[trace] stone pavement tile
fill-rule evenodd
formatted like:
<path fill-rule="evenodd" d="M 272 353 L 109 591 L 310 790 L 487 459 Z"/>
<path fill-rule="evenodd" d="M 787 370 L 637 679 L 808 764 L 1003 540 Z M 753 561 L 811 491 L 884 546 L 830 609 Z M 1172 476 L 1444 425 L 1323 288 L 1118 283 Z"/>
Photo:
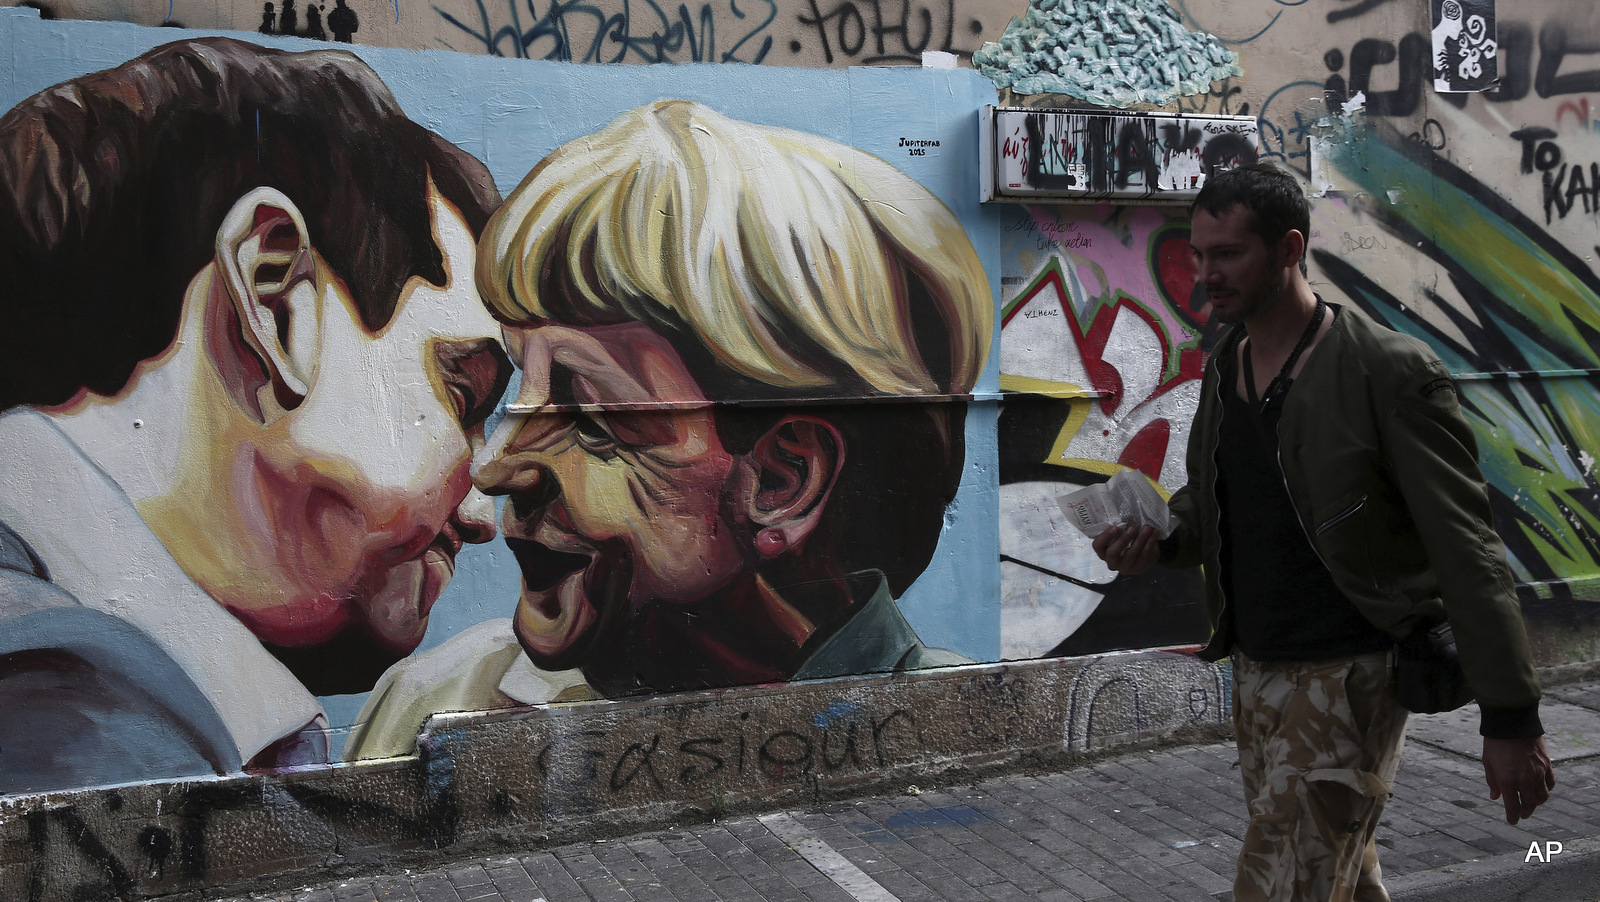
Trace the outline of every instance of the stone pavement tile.
<path fill-rule="evenodd" d="M 1025 836 L 1054 858 L 1054 864 L 1042 870 L 1055 882 L 1086 898 L 1097 898 L 1110 893 L 1098 877 L 1117 881 L 1129 879 L 1130 875 L 1068 837 L 1066 833 L 1039 828 L 1027 830 Z"/>
<path fill-rule="evenodd" d="M 1040 871 L 1056 864 L 1058 860 L 1055 856 L 998 825 L 975 825 L 967 829 L 983 838 L 982 842 L 963 847 L 976 859 L 1020 889 L 1031 890 L 1042 890 L 1056 885 L 1053 880 Z"/>
<path fill-rule="evenodd" d="M 1434 827 L 1411 815 L 1410 809 L 1403 804 L 1407 796 L 1403 789 L 1397 789 L 1396 795 L 1390 800 L 1380 820 L 1379 833 L 1410 837 L 1431 831 Z"/>
<path fill-rule="evenodd" d="M 625 842 L 612 842 L 604 844 L 597 844 L 592 847 L 593 852 L 614 879 L 634 898 L 643 902 L 673 902 L 676 897 L 670 890 L 663 886 L 656 873 L 639 860 Z"/>
<path fill-rule="evenodd" d="M 800 899 L 797 890 L 754 853 L 738 843 L 739 854 L 726 854 L 709 847 L 682 850 L 678 856 L 686 870 L 701 882 L 721 887 L 727 895 L 739 895 L 747 889 L 777 898 Z"/>
<path fill-rule="evenodd" d="M 1424 864 L 1390 847 L 1381 838 L 1378 840 L 1380 867 L 1385 878 L 1396 877 L 1428 869 Z"/>
<path fill-rule="evenodd" d="M 1237 749 L 1232 744 L 1220 743 L 1197 747 L 1194 754 L 1185 759 L 1190 761 L 1198 767 L 1209 772 L 1218 777 L 1225 777 L 1234 782 L 1238 782 L 1238 762 Z"/>
<path fill-rule="evenodd" d="M 1200 802 L 1182 788 L 1182 784 L 1177 780 L 1166 784 L 1144 783 L 1146 791 L 1141 794 L 1150 801 L 1148 806 L 1140 809 L 1149 817 L 1164 825 L 1172 833 L 1165 837 L 1152 833 L 1146 834 L 1160 841 L 1179 842 L 1186 838 L 1205 838 L 1220 832 L 1218 828 L 1200 817 L 1202 810 L 1209 810 L 1215 818 L 1216 812 L 1214 805 Z M 1137 776 L 1139 772 L 1129 767 L 1108 768 L 1107 772 L 1120 772 L 1130 778 Z"/>
<path fill-rule="evenodd" d="M 815 836 L 837 850 L 842 851 L 862 845 L 868 842 L 857 833 L 848 829 L 832 814 L 819 808 L 805 811 L 791 813 L 795 820 L 812 832 Z"/>
<path fill-rule="evenodd" d="M 1480 857 L 1481 852 L 1471 845 L 1444 832 L 1437 832 L 1426 837 L 1426 848 L 1448 856 L 1452 861 L 1459 862 L 1469 861 Z"/>
<path fill-rule="evenodd" d="M 1030 902 L 1037 898 L 1039 890 L 1025 890 L 1011 883 L 998 883 L 982 887 L 979 891 L 984 898 L 998 902 Z"/>
<path fill-rule="evenodd" d="M 1554 798 L 1543 805 L 1529 818 L 1520 820 L 1513 828 L 1527 833 L 1530 839 L 1565 839 L 1600 834 L 1600 818 L 1594 810 L 1559 799 Z M 1485 812 L 1485 817 L 1491 817 L 1504 824 L 1504 809 L 1499 801 L 1493 803 L 1492 812 Z"/>
<path fill-rule="evenodd" d="M 1137 880 L 1131 880 L 1115 887 L 1115 898 L 1120 902 L 1168 902 L 1169 897 L 1159 889 Z"/>
<path fill-rule="evenodd" d="M 799 891 L 775 871 L 734 832 L 751 835 L 753 839 L 761 834 L 776 840 L 759 822 L 747 820 L 717 825 L 728 829 L 703 829 L 698 837 L 704 844 L 677 853 L 691 872 L 704 881 L 709 875 L 714 885 L 722 886 L 730 876 L 744 883 L 764 899 L 798 900 L 803 898 Z"/>
<path fill-rule="evenodd" d="M 1570 704 L 1600 711 L 1600 682 L 1588 682 L 1563 686 L 1545 688 L 1545 697 L 1557 700 Z"/>
<path fill-rule="evenodd" d="M 649 875 L 649 870 L 633 852 L 625 841 L 597 841 L 588 847 L 588 851 L 620 882 L 626 883 L 627 878 L 637 878 Z"/>
<path fill-rule="evenodd" d="M 379 898 L 373 889 L 371 881 L 361 880 L 343 882 L 330 887 L 334 902 L 375 902 Z"/>
<path fill-rule="evenodd" d="M 1036 824 L 1003 829 L 997 825 L 974 827 L 990 835 L 992 842 L 1052 881 L 1067 885 L 1062 878 L 1072 879 L 1072 875 L 1086 878 L 1087 874 L 1077 866 L 1086 858 L 1097 858 L 1096 854 L 1066 838 L 1066 831 L 1055 831 L 1044 825 Z M 1071 824 L 1074 829 L 1079 825 Z"/>
<path fill-rule="evenodd" d="M 934 892 L 938 898 L 950 902 L 969 902 L 979 896 L 978 890 L 959 876 L 952 870 L 946 870 L 936 875 L 913 873 L 914 878 Z"/>
<path fill-rule="evenodd" d="M 643 864 L 653 870 L 681 865 L 681 861 L 654 836 L 626 840 L 626 845 Z"/>
<path fill-rule="evenodd" d="M 564 869 L 559 859 L 548 851 L 521 859 L 522 866 L 539 888 L 543 896 L 550 902 L 574 902 L 574 900 L 587 900 L 588 896 L 576 879 Z"/>
<path fill-rule="evenodd" d="M 450 869 L 446 871 L 446 875 L 451 885 L 459 891 L 465 888 L 483 886 L 491 882 L 487 872 L 481 863 L 474 863 L 470 865 Z"/>
<path fill-rule="evenodd" d="M 748 883 L 732 875 L 707 875 L 706 879 L 702 879 L 682 863 L 668 866 L 652 866 L 652 873 L 659 884 L 670 892 L 671 897 L 686 902 L 723 898 L 724 891 L 730 896 L 751 898 L 755 892 Z M 706 880 L 722 884 L 720 890 L 713 890 Z"/>
<path fill-rule="evenodd" d="M 1076 801 L 1098 813 L 1099 817 L 1089 818 L 1084 822 L 1093 829 L 1096 838 L 1103 843 L 1115 843 L 1117 848 L 1101 850 L 1090 844 L 1095 850 L 1107 855 L 1115 864 L 1153 886 L 1176 882 L 1176 878 L 1166 872 L 1159 862 L 1172 854 L 1172 850 L 1153 840 L 1129 826 L 1127 822 L 1141 817 L 1138 813 L 1122 809 L 1118 801 L 1094 789 L 1081 787 L 1071 794 Z"/>
<path fill-rule="evenodd" d="M 765 865 L 791 885 L 801 890 L 820 882 L 831 882 L 808 861 L 780 841 L 780 845 L 775 848 L 760 848 L 752 849 Z"/>
<path fill-rule="evenodd" d="M 886 843 L 900 843 L 902 839 L 860 810 L 859 806 L 852 806 L 849 811 L 833 815 L 835 822 L 855 835 L 858 840 L 870 845 Z"/>
<path fill-rule="evenodd" d="M 941 895 L 915 876 L 899 868 L 872 873 L 871 876 L 900 902 L 947 902 L 946 897 Z"/>
<path fill-rule="evenodd" d="M 1413 857 L 1423 865 L 1423 869 L 1431 870 L 1457 863 L 1452 857 L 1444 853 L 1431 849 L 1421 849 L 1413 852 Z"/>
<path fill-rule="evenodd" d="M 1039 892 L 1034 898 L 1035 902 L 1083 902 L 1083 897 L 1063 887 L 1056 887 Z"/>
<path fill-rule="evenodd" d="M 1039 844 L 1059 853 L 1063 866 L 1050 871 L 1051 878 L 1061 885 L 1069 888 L 1086 898 L 1099 898 L 1109 894 L 1101 890 L 1109 890 L 1111 895 L 1120 895 L 1128 886 L 1147 885 L 1145 880 L 1126 865 L 1133 857 L 1119 851 L 1121 847 L 1101 841 L 1091 835 L 1080 835 L 1075 841 L 1059 834 L 1038 837 Z M 1170 875 L 1162 874 L 1162 882 L 1169 882 Z"/>
<path fill-rule="evenodd" d="M 460 897 L 453 888 L 444 874 L 435 872 L 420 875 L 412 880 L 413 891 L 418 902 L 460 902 Z"/>
<path fill-rule="evenodd" d="M 1232 887 L 1231 883 L 1221 891 L 1209 891 L 1194 884 L 1174 884 L 1156 889 L 1165 899 L 1177 902 L 1196 902 L 1196 900 L 1208 900 L 1216 898 L 1220 893 L 1226 893 L 1227 898 L 1231 899 L 1231 891 Z"/>
<path fill-rule="evenodd" d="M 890 841 L 877 842 L 850 852 L 847 857 L 869 873 L 875 872 L 861 856 L 875 856 L 887 861 L 900 870 L 909 874 L 924 883 L 953 876 L 947 865 L 955 865 L 959 859 L 938 860 L 925 854 L 913 846 L 885 832 L 890 837 Z"/>
<path fill-rule="evenodd" d="M 1207 895 L 1214 895 L 1231 890 L 1233 883 L 1233 873 L 1220 874 L 1210 868 L 1197 864 L 1190 864 L 1174 869 L 1183 882 L 1161 889 L 1174 891 L 1186 885 Z"/>
<path fill-rule="evenodd" d="M 944 837 L 928 834 L 905 837 L 905 844 L 928 858 L 939 862 L 950 875 L 967 886 L 975 888 L 1004 881 L 1005 878 L 970 856 L 965 849 L 949 843 Z"/>
<path fill-rule="evenodd" d="M 374 893 L 381 902 L 405 902 L 414 898 L 412 891 L 411 881 L 407 878 L 395 875 L 385 875 L 373 879 L 371 883 Z"/>
<path fill-rule="evenodd" d="M 1238 769 L 1231 769 L 1224 775 L 1200 767 L 1191 755 L 1178 755 L 1168 759 L 1155 756 L 1130 756 L 1124 759 L 1114 759 L 1103 764 L 1108 768 L 1124 769 L 1129 775 L 1128 779 L 1146 788 L 1157 787 L 1166 792 L 1176 791 L 1185 797 L 1214 809 L 1232 810 L 1243 806 L 1243 796 Z"/>
<path fill-rule="evenodd" d="M 492 863 L 487 869 L 493 885 L 507 902 L 527 902 L 540 896 L 538 886 L 516 860 L 506 863 Z"/>
<path fill-rule="evenodd" d="M 854 897 L 832 881 L 826 879 L 822 882 L 799 887 L 804 896 L 812 902 L 859 902 Z"/>
<path fill-rule="evenodd" d="M 1099 882 L 1120 891 L 1131 881 L 1143 884 L 1161 884 L 1174 882 L 1170 876 L 1144 858 L 1145 849 L 1135 848 L 1125 841 L 1131 833 L 1134 842 L 1141 846 L 1147 846 L 1149 841 L 1103 817 L 1084 817 L 1088 806 L 1079 806 L 1073 821 L 1076 828 L 1073 843 L 1086 851 L 1086 857 L 1073 857 L 1071 861 Z"/>

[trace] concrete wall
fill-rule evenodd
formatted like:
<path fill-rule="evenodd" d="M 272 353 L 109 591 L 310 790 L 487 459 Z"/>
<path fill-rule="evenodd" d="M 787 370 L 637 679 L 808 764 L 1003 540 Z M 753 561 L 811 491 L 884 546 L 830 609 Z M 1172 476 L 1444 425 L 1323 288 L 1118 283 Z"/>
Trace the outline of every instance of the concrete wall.
<path fill-rule="evenodd" d="M 884 675 L 635 701 L 596 703 L 437 718 L 423 738 L 421 755 L 276 776 L 161 782 L 0 801 L 0 894 L 9 899 L 135 898 L 223 885 L 258 890 L 306 875 L 351 872 L 401 861 L 411 865 L 470 852 L 626 834 L 637 829 L 910 785 L 929 785 L 1004 769 L 1051 766 L 1067 758 L 1164 740 L 1218 738 L 1225 712 L 1225 672 L 1187 656 L 1156 653 L 953 668 L 922 675 Z"/>
<path fill-rule="evenodd" d="M 788 66 L 917 65 L 924 51 L 941 51 L 968 58 L 985 40 L 993 40 L 1018 11 L 1005 4 L 951 0 L 900 3 L 881 0 L 764 0 L 755 4 L 725 0 L 683 4 L 607 0 L 591 3 L 529 3 L 524 0 L 449 0 L 421 4 L 404 0 L 347 0 L 357 24 L 348 40 L 359 45 L 451 50 L 512 58 L 583 62 L 727 62 Z M 284 0 L 275 0 L 268 27 L 265 3 L 254 0 L 52 0 L 31 4 L 57 17 L 125 21 L 150 26 L 177 24 L 188 27 L 284 34 Z M 336 39 L 332 19 L 339 0 L 292 0 L 292 34 L 305 35 L 313 28 L 306 11 L 315 6 L 328 40 Z"/>

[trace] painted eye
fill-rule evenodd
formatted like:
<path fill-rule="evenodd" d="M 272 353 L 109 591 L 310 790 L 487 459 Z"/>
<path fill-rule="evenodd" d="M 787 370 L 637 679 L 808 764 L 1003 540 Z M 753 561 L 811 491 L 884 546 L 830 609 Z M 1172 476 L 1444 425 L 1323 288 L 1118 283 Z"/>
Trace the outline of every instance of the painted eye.
<path fill-rule="evenodd" d="M 615 457 L 620 444 L 601 423 L 594 418 L 584 413 L 574 414 L 572 425 L 573 433 L 579 446 L 590 453 L 608 459 Z"/>
<path fill-rule="evenodd" d="M 482 425 L 493 411 L 509 380 L 512 369 L 511 364 L 498 343 L 486 338 L 469 342 L 441 341 L 435 345 L 435 356 L 444 386 L 459 422 L 468 430 Z"/>

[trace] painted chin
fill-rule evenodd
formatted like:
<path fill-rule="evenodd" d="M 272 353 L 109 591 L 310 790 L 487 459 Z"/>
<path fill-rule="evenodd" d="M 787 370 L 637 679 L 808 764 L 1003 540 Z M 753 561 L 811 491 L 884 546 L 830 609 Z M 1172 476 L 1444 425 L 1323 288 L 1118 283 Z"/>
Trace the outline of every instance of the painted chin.
<path fill-rule="evenodd" d="M 429 548 L 421 557 L 407 561 L 391 569 L 383 587 L 371 597 L 365 608 L 368 630 L 384 647 L 401 654 L 407 654 L 419 645 L 425 633 L 430 612 L 453 575 L 454 557 L 440 548 Z"/>
<path fill-rule="evenodd" d="M 581 570 L 568 575 L 553 587 L 540 591 L 530 590 L 525 584 L 519 599 L 514 619 L 514 632 L 529 657 L 541 667 L 552 670 L 567 669 L 578 664 L 586 638 L 599 620 L 598 612 L 587 597 L 585 572 Z"/>
<path fill-rule="evenodd" d="M 557 551 L 536 541 L 508 536 L 505 540 L 522 569 L 523 580 L 514 618 L 514 631 L 529 657 L 540 667 L 551 670 L 568 669 L 580 663 L 597 628 L 605 601 L 591 598 L 591 573 L 597 566 L 596 558 L 588 554 Z"/>

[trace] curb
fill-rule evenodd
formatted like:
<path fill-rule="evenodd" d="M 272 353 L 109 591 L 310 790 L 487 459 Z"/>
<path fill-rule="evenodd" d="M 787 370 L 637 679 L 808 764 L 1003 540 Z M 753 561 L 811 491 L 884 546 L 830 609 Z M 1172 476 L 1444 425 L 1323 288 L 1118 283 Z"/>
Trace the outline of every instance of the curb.
<path fill-rule="evenodd" d="M 1600 835 L 1562 842 L 1562 851 L 1545 862 L 1530 857 L 1530 852 L 1514 852 L 1385 879 L 1385 884 L 1394 902 L 1471 902 L 1478 899 L 1495 901 L 1525 899 L 1541 902 L 1592 902 L 1600 897 Z"/>

